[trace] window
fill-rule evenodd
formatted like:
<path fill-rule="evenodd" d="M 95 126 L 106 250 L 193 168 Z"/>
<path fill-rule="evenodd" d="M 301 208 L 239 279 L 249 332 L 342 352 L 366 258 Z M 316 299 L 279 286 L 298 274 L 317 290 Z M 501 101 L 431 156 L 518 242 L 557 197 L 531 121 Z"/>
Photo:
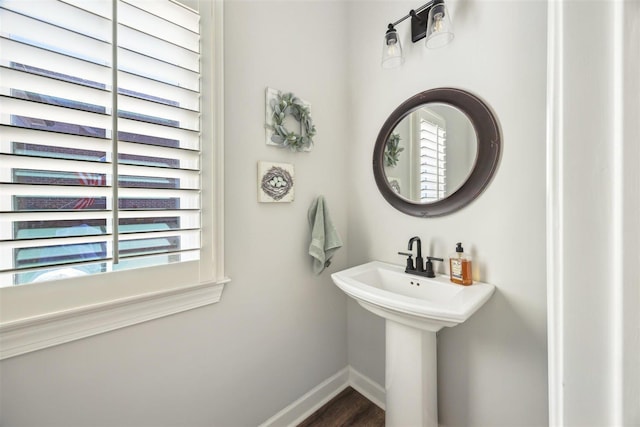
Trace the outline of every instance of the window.
<path fill-rule="evenodd" d="M 79 1 L 2 1 L 2 62 L 0 70 L 4 86 L 1 101 L 2 208 L 0 267 L 0 286 L 4 286 L 134 267 L 199 259 L 200 242 L 199 113 L 200 86 L 199 17 L 196 12 L 171 1 Z M 115 31 L 111 22 L 117 16 Z M 111 49 L 115 39 L 119 48 Z"/>
<path fill-rule="evenodd" d="M 417 122 L 418 129 L 417 130 L 420 156 L 419 169 L 419 177 L 420 185 L 419 198 L 420 202 L 433 202 L 444 198 L 446 193 L 446 135 L 444 119 L 432 112 L 426 109 L 419 110 Z"/>
<path fill-rule="evenodd" d="M 221 144 L 214 143 L 221 135 L 221 75 L 221 49 L 221 27 L 221 2 L 202 2 L 197 11 L 174 0 L 0 0 L 0 293 L 3 312 L 0 323 L 117 300 L 121 300 L 206 283 L 224 282 L 221 263 L 221 175 Z M 55 280 L 49 283 L 47 295 L 56 295 L 51 301 L 37 289 L 45 285 L 13 286 Z"/>

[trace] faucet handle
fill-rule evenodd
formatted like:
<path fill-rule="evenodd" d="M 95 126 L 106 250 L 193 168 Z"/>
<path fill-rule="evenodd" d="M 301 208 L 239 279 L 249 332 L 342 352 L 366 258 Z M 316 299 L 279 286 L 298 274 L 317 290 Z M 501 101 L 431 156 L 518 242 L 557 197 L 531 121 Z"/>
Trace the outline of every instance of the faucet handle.
<path fill-rule="evenodd" d="M 444 261 L 444 259 L 435 257 L 427 256 L 427 260 L 425 266 L 425 273 L 426 277 L 432 278 L 436 277 L 434 272 L 433 267 L 432 261 Z"/>
<path fill-rule="evenodd" d="M 415 270 L 412 257 L 413 255 L 412 253 L 402 252 L 398 252 L 399 255 L 407 256 L 405 273 L 407 271 L 411 271 Z"/>

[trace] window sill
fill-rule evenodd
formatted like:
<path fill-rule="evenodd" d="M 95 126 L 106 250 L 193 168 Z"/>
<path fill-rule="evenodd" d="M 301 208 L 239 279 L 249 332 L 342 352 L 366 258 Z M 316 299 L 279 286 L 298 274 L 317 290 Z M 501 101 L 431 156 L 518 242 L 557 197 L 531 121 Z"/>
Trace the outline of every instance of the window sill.
<path fill-rule="evenodd" d="M 153 293 L 77 308 L 70 310 L 8 322 L 0 325 L 0 360 L 88 337 L 211 304 L 220 301 L 224 286 L 231 279 L 225 278 L 221 280 L 203 283 L 189 287 Z"/>

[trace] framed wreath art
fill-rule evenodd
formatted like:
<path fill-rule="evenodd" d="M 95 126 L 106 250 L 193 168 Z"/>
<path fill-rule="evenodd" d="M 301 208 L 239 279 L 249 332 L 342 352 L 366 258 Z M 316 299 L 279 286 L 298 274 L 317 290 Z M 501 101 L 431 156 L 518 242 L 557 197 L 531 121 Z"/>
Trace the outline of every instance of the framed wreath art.
<path fill-rule="evenodd" d="M 402 147 L 398 147 L 401 139 L 399 133 L 392 133 L 387 141 L 385 152 L 384 151 L 385 166 L 390 167 L 395 167 L 399 159 L 399 154 L 405 149 Z"/>
<path fill-rule="evenodd" d="M 266 144 L 277 146 L 283 148 L 288 148 L 292 151 L 311 151 L 313 144 L 313 138 L 317 132 L 310 113 L 310 104 L 302 100 L 290 92 L 284 92 L 270 88 L 266 88 Z M 287 121 L 291 124 L 291 120 L 286 119 L 291 116 L 299 124 L 299 132 L 291 131 L 292 126 L 287 127 Z"/>

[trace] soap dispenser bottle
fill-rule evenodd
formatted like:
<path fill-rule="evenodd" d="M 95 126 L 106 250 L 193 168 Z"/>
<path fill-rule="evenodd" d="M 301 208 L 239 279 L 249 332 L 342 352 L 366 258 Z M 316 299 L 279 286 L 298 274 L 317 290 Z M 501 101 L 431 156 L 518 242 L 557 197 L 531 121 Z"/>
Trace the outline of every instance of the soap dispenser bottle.
<path fill-rule="evenodd" d="M 463 285 L 470 285 L 473 283 L 472 274 L 472 262 L 471 257 L 465 254 L 461 243 L 459 242 L 456 247 L 456 251 L 450 255 L 450 280 L 455 283 Z"/>

